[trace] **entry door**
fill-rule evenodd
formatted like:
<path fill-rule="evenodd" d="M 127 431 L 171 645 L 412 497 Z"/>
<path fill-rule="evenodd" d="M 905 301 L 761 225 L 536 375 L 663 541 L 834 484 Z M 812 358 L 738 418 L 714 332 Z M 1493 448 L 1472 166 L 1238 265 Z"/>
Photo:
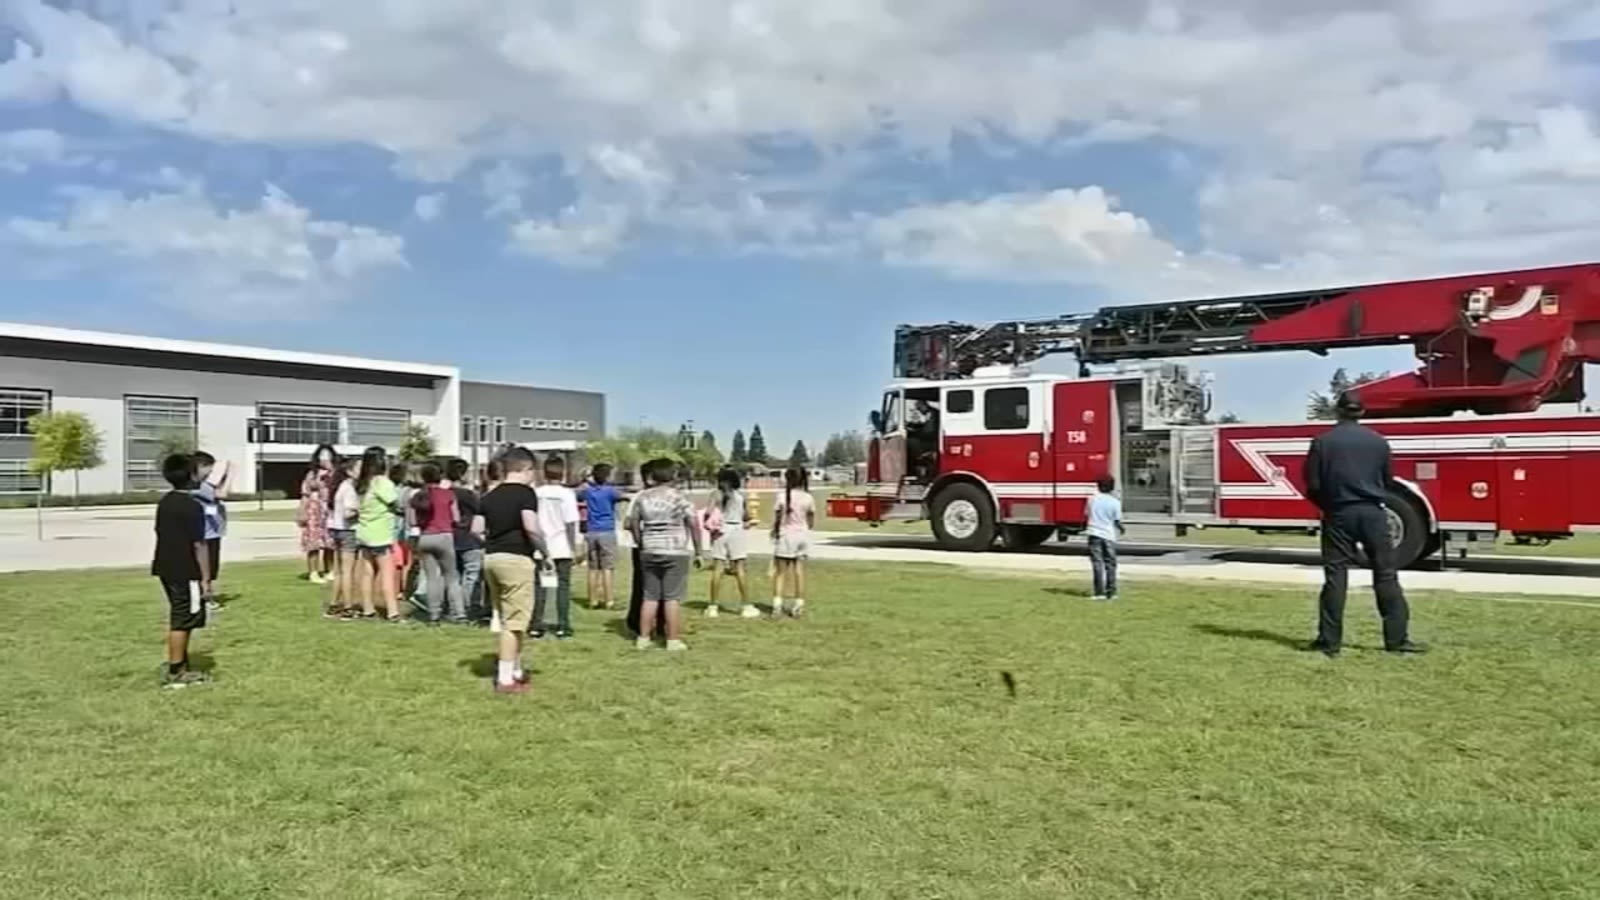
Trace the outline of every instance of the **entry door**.
<path fill-rule="evenodd" d="M 1540 533 L 1563 533 L 1571 528 L 1571 504 L 1574 487 L 1569 481 L 1569 461 L 1561 458 L 1547 457 L 1512 457 L 1498 459 L 1498 483 L 1500 498 L 1500 527 L 1506 531 Z"/>
<path fill-rule="evenodd" d="M 1058 522 L 1078 522 L 1083 520 L 1086 501 L 1096 491 L 1095 482 L 1110 472 L 1112 437 L 1112 383 L 1096 381 L 1057 383 L 1054 388 L 1051 442 L 1056 518 Z"/>
<path fill-rule="evenodd" d="M 875 443 L 878 455 L 877 466 L 879 483 L 899 485 L 906 474 L 906 436 L 904 418 L 903 395 L 900 391 L 888 391 L 884 396 L 881 412 L 883 432 Z"/>

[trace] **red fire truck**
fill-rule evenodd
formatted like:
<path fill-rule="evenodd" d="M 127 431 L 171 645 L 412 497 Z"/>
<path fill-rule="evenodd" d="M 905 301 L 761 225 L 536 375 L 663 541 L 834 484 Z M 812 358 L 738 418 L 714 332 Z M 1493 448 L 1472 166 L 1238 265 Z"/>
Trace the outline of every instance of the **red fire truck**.
<path fill-rule="evenodd" d="M 952 549 L 1027 548 L 1083 529 L 1087 499 L 1105 474 L 1117 478 L 1128 523 L 1173 525 L 1177 530 L 1229 527 L 1312 533 L 1318 513 L 1304 497 L 1301 467 L 1309 443 L 1328 423 L 1209 424 L 1210 380 L 1171 360 L 1202 355 L 1411 344 L 1420 364 L 1416 370 L 1356 387 L 1371 425 L 1389 439 L 1395 457 L 1387 511 L 1398 557 L 1408 565 L 1436 554 L 1459 557 L 1504 533 L 1542 542 L 1600 528 L 1600 416 L 1540 413 L 1541 404 L 1578 404 L 1583 395 L 1583 365 L 1600 358 L 1600 263 L 1314 291 L 1107 308 L 1091 314 L 983 325 L 900 326 L 895 337 L 895 377 L 874 413 L 867 485 L 829 500 L 830 515 L 873 522 L 928 519 L 939 544 Z M 1026 366 L 1054 352 L 1077 355 L 1077 378 L 1033 373 Z"/>

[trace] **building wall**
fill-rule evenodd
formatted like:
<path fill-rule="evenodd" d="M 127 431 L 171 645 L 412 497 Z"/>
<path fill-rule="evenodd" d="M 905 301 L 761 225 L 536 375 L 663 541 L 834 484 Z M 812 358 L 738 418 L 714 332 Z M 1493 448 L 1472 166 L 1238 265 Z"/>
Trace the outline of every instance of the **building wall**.
<path fill-rule="evenodd" d="M 605 433 L 605 396 L 601 393 L 463 381 L 460 390 L 460 414 L 455 437 L 466 438 L 465 419 L 472 419 L 472 435 L 462 443 L 463 456 L 470 460 L 476 456 L 485 460 L 502 444 L 507 442 L 534 446 L 580 445 Z M 479 440 L 478 427 L 483 419 L 490 420 L 489 441 Z M 504 441 L 497 440 L 496 420 L 504 422 Z"/>
<path fill-rule="evenodd" d="M 52 409 L 82 411 L 98 426 L 104 439 L 104 466 L 81 474 L 81 490 L 86 493 L 113 493 L 125 490 L 125 397 L 132 395 L 197 399 L 199 447 L 236 466 L 233 489 L 245 493 L 255 490 L 256 447 L 247 442 L 247 423 L 261 402 L 403 410 L 432 429 L 442 454 L 455 454 L 459 446 L 459 382 L 444 378 L 433 388 L 413 388 L 71 362 L 0 356 L 0 387 L 50 390 Z M 266 459 L 308 459 L 312 446 L 266 445 Z M 57 494 L 72 491 L 71 477 L 57 477 L 52 487 Z"/>

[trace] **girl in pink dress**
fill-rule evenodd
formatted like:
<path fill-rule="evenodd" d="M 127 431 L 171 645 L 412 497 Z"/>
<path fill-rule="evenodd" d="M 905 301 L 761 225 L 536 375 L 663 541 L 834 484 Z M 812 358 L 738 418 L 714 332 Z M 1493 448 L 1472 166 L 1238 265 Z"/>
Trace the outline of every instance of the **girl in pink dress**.
<path fill-rule="evenodd" d="M 338 464 L 338 455 L 331 446 L 321 445 L 314 452 L 307 472 L 302 481 L 300 501 L 296 516 L 296 522 L 300 530 L 302 552 L 306 555 L 307 580 L 316 585 L 330 582 L 335 545 L 328 528 L 328 518 L 334 474 Z"/>

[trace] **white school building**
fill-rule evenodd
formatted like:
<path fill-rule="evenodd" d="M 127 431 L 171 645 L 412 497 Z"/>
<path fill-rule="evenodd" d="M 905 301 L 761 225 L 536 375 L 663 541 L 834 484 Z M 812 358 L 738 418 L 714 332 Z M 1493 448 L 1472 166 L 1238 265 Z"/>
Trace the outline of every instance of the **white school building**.
<path fill-rule="evenodd" d="M 439 455 L 487 459 L 492 447 L 516 442 L 532 448 L 580 448 L 588 434 L 604 434 L 604 396 L 593 392 L 557 391 L 525 386 L 464 384 L 455 366 L 370 359 L 0 322 L 0 494 L 34 493 L 42 482 L 27 469 L 33 446 L 27 420 L 48 409 L 84 412 L 103 437 L 103 466 L 79 474 L 83 494 L 163 490 L 159 458 L 162 448 L 179 443 L 205 450 L 234 465 L 233 491 L 247 493 L 257 490 L 258 464 L 266 490 L 294 491 L 315 447 L 326 442 L 348 455 L 374 445 L 396 450 L 410 424 L 426 424 Z M 57 494 L 72 492 L 72 476 L 57 475 L 48 489 Z M 251 443 L 250 420 L 271 422 L 259 443 Z M 469 409 L 475 395 L 493 409 Z"/>

